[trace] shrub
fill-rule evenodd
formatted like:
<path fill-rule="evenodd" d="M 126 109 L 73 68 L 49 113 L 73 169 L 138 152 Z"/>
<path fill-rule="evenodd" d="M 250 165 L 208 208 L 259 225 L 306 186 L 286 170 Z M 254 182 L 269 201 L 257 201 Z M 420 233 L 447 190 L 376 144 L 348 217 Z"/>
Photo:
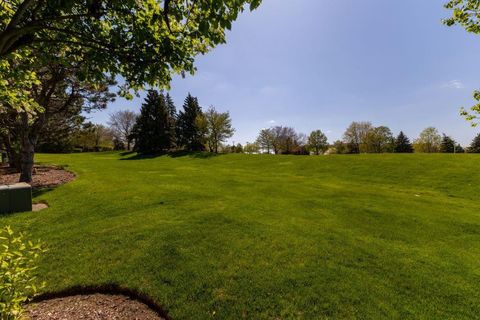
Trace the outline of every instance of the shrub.
<path fill-rule="evenodd" d="M 13 320 L 20 319 L 23 311 L 23 305 L 36 295 L 38 290 L 44 287 L 44 284 L 36 285 L 37 281 L 35 275 L 36 263 L 41 253 L 46 252 L 40 241 L 34 243 L 25 239 L 24 233 L 15 234 L 9 226 L 0 231 L 0 320 Z"/>

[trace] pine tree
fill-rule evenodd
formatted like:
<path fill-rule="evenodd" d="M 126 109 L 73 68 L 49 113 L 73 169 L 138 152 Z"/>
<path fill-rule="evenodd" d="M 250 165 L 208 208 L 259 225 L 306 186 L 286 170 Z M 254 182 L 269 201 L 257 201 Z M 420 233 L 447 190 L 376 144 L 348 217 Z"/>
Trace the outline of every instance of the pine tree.
<path fill-rule="evenodd" d="M 457 144 L 455 150 L 456 148 L 455 152 L 458 153 L 465 153 L 465 149 L 459 144 Z"/>
<path fill-rule="evenodd" d="M 469 148 L 468 147 L 468 152 L 471 153 L 480 153 L 480 134 L 478 134 L 473 140 Z"/>
<path fill-rule="evenodd" d="M 440 147 L 440 152 L 445 153 L 454 153 L 455 151 L 455 141 L 450 137 L 444 134 L 443 135 L 442 141 Z"/>
<path fill-rule="evenodd" d="M 172 98 L 171 97 L 169 93 L 167 93 L 165 97 L 165 98 L 170 115 L 173 118 L 177 118 L 177 113 L 175 105 Z"/>
<path fill-rule="evenodd" d="M 408 137 L 401 131 L 397 137 L 395 141 L 395 147 L 394 149 L 395 153 L 412 153 L 413 151 L 413 147 Z"/>
<path fill-rule="evenodd" d="M 184 148 L 189 151 L 204 151 L 203 134 L 201 129 L 198 125 L 198 120 L 202 113 L 201 107 L 199 106 L 198 99 L 188 94 L 185 100 L 183 107 L 183 111 L 179 111 L 177 122 L 177 140 L 178 144 Z"/>
<path fill-rule="evenodd" d="M 165 99 L 169 113 L 170 117 L 170 124 L 169 128 L 170 132 L 174 137 L 174 139 L 173 144 L 176 145 L 177 143 L 176 135 L 177 115 L 176 107 L 169 93 L 167 93 L 165 97 Z"/>
<path fill-rule="evenodd" d="M 142 105 L 140 114 L 135 125 L 134 134 L 136 142 L 135 146 L 138 151 L 142 153 L 154 153 L 166 151 L 173 147 L 174 137 L 174 130 L 172 133 L 171 126 L 172 119 L 167 105 L 165 96 L 155 90 L 149 90 L 145 101 Z"/>

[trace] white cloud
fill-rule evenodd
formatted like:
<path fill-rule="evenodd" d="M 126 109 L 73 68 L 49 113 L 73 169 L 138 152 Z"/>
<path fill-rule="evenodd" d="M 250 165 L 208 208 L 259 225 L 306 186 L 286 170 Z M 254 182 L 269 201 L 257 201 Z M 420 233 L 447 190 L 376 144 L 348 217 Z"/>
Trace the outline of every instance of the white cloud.
<path fill-rule="evenodd" d="M 464 88 L 464 84 L 459 80 L 451 80 L 443 85 L 442 87 L 447 88 L 457 89 L 461 89 Z"/>
<path fill-rule="evenodd" d="M 276 121 L 275 120 L 271 120 L 267 122 L 269 123 L 268 124 L 272 125 L 276 123 Z"/>

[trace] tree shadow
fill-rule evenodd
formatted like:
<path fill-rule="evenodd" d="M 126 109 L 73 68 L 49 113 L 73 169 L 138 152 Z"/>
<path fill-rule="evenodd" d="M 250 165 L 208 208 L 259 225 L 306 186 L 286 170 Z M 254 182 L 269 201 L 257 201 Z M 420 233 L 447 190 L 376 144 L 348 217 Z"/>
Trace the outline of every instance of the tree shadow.
<path fill-rule="evenodd" d="M 177 151 L 158 153 L 146 154 L 131 152 L 120 155 L 125 156 L 119 160 L 141 160 L 154 159 L 160 157 L 167 157 L 174 158 L 187 157 L 199 159 L 207 159 L 220 156 L 223 154 L 218 154 L 209 152 L 199 151 L 191 152 L 193 151 L 181 151 Z M 124 157 L 133 154 L 135 155 L 128 157 Z"/>
<path fill-rule="evenodd" d="M 126 156 L 137 153 L 134 151 L 123 151 L 125 152 L 121 152 L 120 155 L 122 156 Z"/>
<path fill-rule="evenodd" d="M 54 187 L 36 187 L 32 188 L 32 198 L 35 198 L 43 195 L 49 192 L 54 190 Z"/>

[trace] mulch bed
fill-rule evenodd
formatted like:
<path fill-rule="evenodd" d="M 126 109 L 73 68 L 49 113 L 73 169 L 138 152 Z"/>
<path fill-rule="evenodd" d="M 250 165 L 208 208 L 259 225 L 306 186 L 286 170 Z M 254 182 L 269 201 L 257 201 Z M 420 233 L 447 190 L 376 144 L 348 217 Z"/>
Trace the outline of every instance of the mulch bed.
<path fill-rule="evenodd" d="M 138 301 L 122 295 L 91 294 L 93 295 L 78 295 L 42 301 L 29 306 L 27 312 L 31 320 L 164 320 L 157 313 L 144 304 Z"/>
<path fill-rule="evenodd" d="M 75 179 L 75 175 L 71 172 L 62 169 L 57 167 L 47 166 L 35 166 L 32 178 L 34 179 L 31 184 L 34 189 L 50 188 L 67 183 Z M 0 167 L 0 185 L 8 185 L 17 183 L 19 180 L 20 174 L 9 168 L 5 167 Z"/>

